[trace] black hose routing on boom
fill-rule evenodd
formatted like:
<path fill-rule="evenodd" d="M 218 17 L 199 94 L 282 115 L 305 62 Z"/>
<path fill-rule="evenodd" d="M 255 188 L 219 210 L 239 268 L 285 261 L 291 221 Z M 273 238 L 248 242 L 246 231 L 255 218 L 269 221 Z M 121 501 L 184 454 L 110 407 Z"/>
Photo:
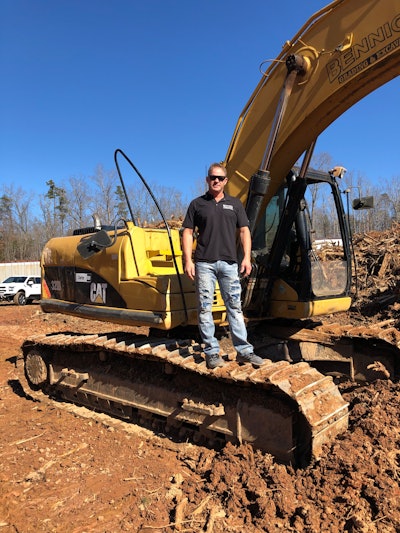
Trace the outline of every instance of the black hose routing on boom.
<path fill-rule="evenodd" d="M 260 169 L 251 177 L 250 186 L 245 209 L 249 220 L 249 226 L 251 234 L 253 235 L 263 200 L 267 192 L 270 182 L 270 175 L 269 171 Z"/>

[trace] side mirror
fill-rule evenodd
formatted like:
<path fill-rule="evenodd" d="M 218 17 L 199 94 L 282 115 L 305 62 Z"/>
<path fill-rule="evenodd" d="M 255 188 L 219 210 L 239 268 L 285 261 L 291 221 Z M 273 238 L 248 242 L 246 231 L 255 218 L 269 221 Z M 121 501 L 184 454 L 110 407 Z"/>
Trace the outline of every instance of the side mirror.
<path fill-rule="evenodd" d="M 355 210 L 366 209 L 370 209 L 374 207 L 374 198 L 373 196 L 369 196 L 367 197 L 363 197 L 357 198 L 353 200 L 353 209 Z"/>
<path fill-rule="evenodd" d="M 108 234 L 106 230 L 101 230 L 93 234 L 92 234 L 87 237 L 83 238 L 77 247 L 79 253 L 83 259 L 86 259 L 106 248 L 112 245 L 114 241 Z"/>

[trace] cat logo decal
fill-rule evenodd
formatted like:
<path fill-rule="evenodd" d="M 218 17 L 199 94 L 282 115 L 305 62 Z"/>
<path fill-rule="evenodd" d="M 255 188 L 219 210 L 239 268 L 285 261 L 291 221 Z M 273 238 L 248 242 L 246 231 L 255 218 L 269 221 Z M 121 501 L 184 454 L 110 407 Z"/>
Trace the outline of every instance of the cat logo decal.
<path fill-rule="evenodd" d="M 90 300 L 92 303 L 105 304 L 106 302 L 106 292 L 108 284 L 106 283 L 98 283 L 92 282 L 90 285 Z"/>

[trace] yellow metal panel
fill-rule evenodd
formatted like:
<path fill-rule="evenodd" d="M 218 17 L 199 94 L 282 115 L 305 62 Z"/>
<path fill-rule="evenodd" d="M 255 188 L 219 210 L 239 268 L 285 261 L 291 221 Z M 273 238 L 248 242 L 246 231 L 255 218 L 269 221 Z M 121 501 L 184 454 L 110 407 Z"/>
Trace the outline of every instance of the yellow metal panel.
<path fill-rule="evenodd" d="M 339 312 L 348 310 L 351 304 L 351 298 L 347 297 L 337 298 L 307 302 L 289 301 L 271 301 L 270 313 L 272 317 L 281 317 L 295 319 L 305 318 Z"/>
<path fill-rule="evenodd" d="M 284 280 L 279 279 L 274 283 L 271 295 L 271 299 L 273 300 L 294 301 L 298 300 L 298 296 L 296 291 L 288 284 Z"/>

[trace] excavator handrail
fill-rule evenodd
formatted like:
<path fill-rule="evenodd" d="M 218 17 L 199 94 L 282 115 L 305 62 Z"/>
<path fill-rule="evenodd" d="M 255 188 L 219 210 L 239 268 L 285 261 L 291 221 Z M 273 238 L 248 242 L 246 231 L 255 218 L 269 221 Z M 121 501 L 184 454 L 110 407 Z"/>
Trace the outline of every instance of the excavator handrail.
<path fill-rule="evenodd" d="M 133 220 L 133 214 L 126 191 L 119 165 L 118 164 L 118 153 L 125 159 L 135 172 L 147 190 L 156 206 L 165 225 L 169 241 L 174 268 L 176 273 L 186 321 L 188 321 L 188 313 L 182 281 L 177 262 L 175 250 L 171 233 L 171 229 L 158 202 L 145 179 L 131 160 L 119 147 L 114 153 L 114 158 L 117 170 L 123 189 L 128 206 Z"/>

